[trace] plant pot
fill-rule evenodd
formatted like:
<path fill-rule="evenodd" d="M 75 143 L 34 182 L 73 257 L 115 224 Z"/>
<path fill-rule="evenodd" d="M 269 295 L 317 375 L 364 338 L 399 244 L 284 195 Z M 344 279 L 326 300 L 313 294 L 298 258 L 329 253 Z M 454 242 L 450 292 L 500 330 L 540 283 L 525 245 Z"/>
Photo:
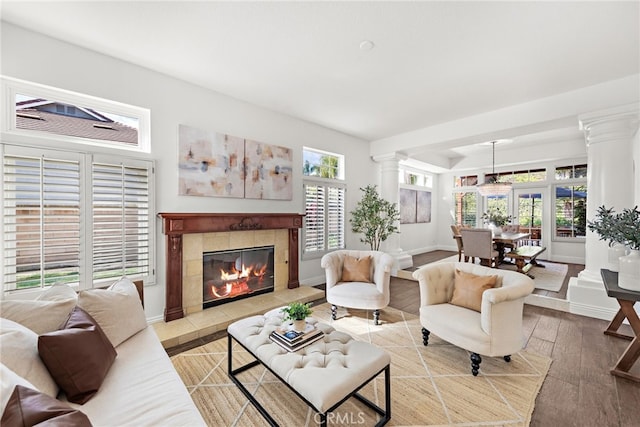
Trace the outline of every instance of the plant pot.
<path fill-rule="evenodd" d="M 621 288 L 636 291 L 640 291 L 640 250 L 630 250 L 629 254 L 619 258 L 619 265 L 618 286 Z"/>
<path fill-rule="evenodd" d="M 502 232 L 502 230 L 501 226 L 498 226 L 493 223 L 490 223 L 488 227 L 492 232 L 493 237 L 497 236 L 501 236 Z"/>
<path fill-rule="evenodd" d="M 306 319 L 301 319 L 303 320 L 294 320 L 293 323 L 293 329 L 296 331 L 300 332 L 304 332 L 306 328 Z"/>
<path fill-rule="evenodd" d="M 626 246 L 616 243 L 608 248 L 608 268 L 610 271 L 619 272 L 619 258 L 626 255 Z"/>

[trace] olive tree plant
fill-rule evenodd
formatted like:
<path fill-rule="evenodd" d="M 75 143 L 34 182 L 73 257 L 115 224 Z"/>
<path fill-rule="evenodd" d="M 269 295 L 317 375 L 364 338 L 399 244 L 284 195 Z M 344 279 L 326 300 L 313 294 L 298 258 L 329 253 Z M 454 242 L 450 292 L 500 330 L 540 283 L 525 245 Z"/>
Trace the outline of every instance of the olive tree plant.
<path fill-rule="evenodd" d="M 358 202 L 356 209 L 350 212 L 351 216 L 350 221 L 353 232 L 362 234 L 360 241 L 370 245 L 371 250 L 379 250 L 381 242 L 385 241 L 392 233 L 399 233 L 397 225 L 400 217 L 399 211 L 396 203 L 392 203 L 380 197 L 378 193 L 375 185 L 369 185 L 364 188 L 359 189 L 364 192 L 363 198 Z"/>

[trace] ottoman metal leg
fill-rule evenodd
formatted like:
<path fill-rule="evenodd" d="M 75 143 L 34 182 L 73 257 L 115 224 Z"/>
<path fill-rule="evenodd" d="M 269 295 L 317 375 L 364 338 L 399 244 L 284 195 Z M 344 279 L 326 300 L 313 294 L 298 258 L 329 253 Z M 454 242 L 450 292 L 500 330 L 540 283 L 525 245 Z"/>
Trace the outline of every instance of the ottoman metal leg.
<path fill-rule="evenodd" d="M 337 306 L 332 304 L 331 307 L 331 314 L 332 320 L 336 320 L 337 316 Z"/>
<path fill-rule="evenodd" d="M 480 364 L 482 360 L 480 355 L 476 353 L 472 353 L 470 357 L 471 361 L 472 371 L 473 376 L 477 376 L 479 371 Z"/>
<path fill-rule="evenodd" d="M 430 331 L 425 328 L 422 328 L 423 344 L 425 346 L 429 345 L 428 344 L 429 337 L 430 333 Z"/>
<path fill-rule="evenodd" d="M 373 313 L 374 325 L 378 325 L 380 324 L 379 319 L 380 315 L 380 311 L 379 309 L 375 309 Z"/>

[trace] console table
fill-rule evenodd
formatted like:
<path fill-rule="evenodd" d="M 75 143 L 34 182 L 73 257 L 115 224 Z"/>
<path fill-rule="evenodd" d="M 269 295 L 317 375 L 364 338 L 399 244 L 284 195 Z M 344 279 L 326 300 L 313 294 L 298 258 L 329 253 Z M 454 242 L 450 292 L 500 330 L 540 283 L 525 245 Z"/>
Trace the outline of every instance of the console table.
<path fill-rule="evenodd" d="M 618 273 L 605 269 L 601 269 L 601 273 L 606 291 L 609 297 L 615 297 L 621 307 L 610 323 L 608 327 L 604 332 L 605 334 L 629 340 L 631 340 L 631 342 L 614 367 L 610 372 L 614 375 L 634 381 L 640 382 L 640 377 L 628 372 L 640 356 L 640 320 L 637 313 L 634 309 L 635 302 L 640 301 L 640 292 L 625 289 L 618 287 Z M 625 318 L 628 319 L 635 336 L 630 336 L 617 332 Z"/>

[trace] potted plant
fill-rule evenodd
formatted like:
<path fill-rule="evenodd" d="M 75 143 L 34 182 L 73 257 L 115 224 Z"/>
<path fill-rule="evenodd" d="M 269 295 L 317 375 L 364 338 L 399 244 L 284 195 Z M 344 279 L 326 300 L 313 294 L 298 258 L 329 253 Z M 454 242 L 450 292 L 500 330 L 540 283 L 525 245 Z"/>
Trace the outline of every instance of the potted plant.
<path fill-rule="evenodd" d="M 355 210 L 350 212 L 352 216 L 350 220 L 353 232 L 364 234 L 360 241 L 370 245 L 371 250 L 377 251 L 380 247 L 381 242 L 385 241 L 392 233 L 398 233 L 397 223 L 400 218 L 399 210 L 396 204 L 381 198 L 378 193 L 375 185 L 369 185 L 364 188 L 360 188 L 364 193 Z"/>
<path fill-rule="evenodd" d="M 493 208 L 483 213 L 481 218 L 486 225 L 488 225 L 495 235 L 499 236 L 502 232 L 502 226 L 510 223 L 512 219 L 512 215 L 508 215 L 498 208 Z"/>
<path fill-rule="evenodd" d="M 294 329 L 301 332 L 305 331 L 306 325 L 306 318 L 312 314 L 312 311 L 310 307 L 312 303 L 293 302 L 281 309 L 281 312 L 284 313 L 284 321 L 292 320 Z"/>
<path fill-rule="evenodd" d="M 598 208 L 595 221 L 588 221 L 589 230 L 595 232 L 600 236 L 600 240 L 608 241 L 610 247 L 609 258 L 610 268 L 617 272 L 613 258 L 618 254 L 619 270 L 618 286 L 627 289 L 640 290 L 640 212 L 636 206 L 632 209 L 626 208 L 621 212 L 616 214 L 612 208 L 608 209 L 604 205 Z M 625 255 L 624 246 L 628 247 L 630 251 L 629 255 Z"/>

